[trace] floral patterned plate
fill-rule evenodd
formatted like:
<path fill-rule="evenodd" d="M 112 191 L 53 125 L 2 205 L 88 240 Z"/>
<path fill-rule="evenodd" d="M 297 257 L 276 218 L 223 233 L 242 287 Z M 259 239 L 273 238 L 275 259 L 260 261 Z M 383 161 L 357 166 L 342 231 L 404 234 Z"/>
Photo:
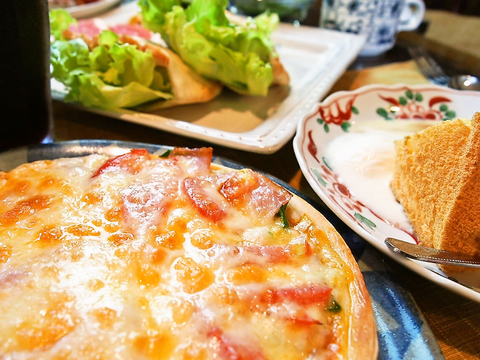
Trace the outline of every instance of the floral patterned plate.
<path fill-rule="evenodd" d="M 416 239 L 410 224 L 389 188 L 394 154 L 393 141 L 430 124 L 455 118 L 471 118 L 476 111 L 480 111 L 480 92 L 455 90 L 433 85 L 419 85 L 411 86 L 400 84 L 395 86 L 379 85 L 370 85 L 351 91 L 342 91 L 333 94 L 320 103 L 299 123 L 294 141 L 294 150 L 301 169 L 312 188 L 327 206 L 354 231 L 380 250 L 402 264 L 421 275 L 447 288 L 472 300 L 480 302 L 480 291 L 479 272 L 445 274 L 437 265 L 407 259 L 389 250 L 384 243 L 386 237 L 398 238 L 414 243 Z"/>

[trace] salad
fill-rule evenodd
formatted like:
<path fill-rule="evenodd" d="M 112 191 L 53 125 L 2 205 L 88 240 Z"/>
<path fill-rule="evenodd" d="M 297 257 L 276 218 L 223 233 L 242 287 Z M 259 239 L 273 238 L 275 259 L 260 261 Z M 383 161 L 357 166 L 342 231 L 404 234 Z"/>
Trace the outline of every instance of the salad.
<path fill-rule="evenodd" d="M 279 21 L 278 15 L 273 13 L 264 13 L 254 18 L 249 18 L 245 24 L 236 24 L 225 15 L 229 0 L 193 0 L 186 8 L 182 7 L 180 0 L 138 0 L 142 11 L 143 26 L 159 34 L 166 42 L 183 60 L 187 64 L 200 74 L 208 78 L 218 80 L 231 89 L 241 94 L 258 95 L 267 95 L 269 88 L 274 82 L 275 66 L 279 65 L 271 35 L 277 26 Z"/>
<path fill-rule="evenodd" d="M 50 11 L 50 20 L 51 34 L 55 40 L 51 43 L 51 53 L 50 60 L 52 67 L 52 77 L 64 84 L 67 89 L 66 101 L 81 102 L 84 106 L 106 109 L 128 108 L 159 99 L 169 99 L 173 97 L 168 79 L 164 71 L 157 64 L 151 51 L 141 51 L 137 46 L 122 42 L 117 34 L 109 30 L 102 31 L 98 36 L 98 42 L 90 43 L 86 37 L 67 38 L 65 34 L 71 25 L 77 22 L 65 9 L 54 9 Z"/>

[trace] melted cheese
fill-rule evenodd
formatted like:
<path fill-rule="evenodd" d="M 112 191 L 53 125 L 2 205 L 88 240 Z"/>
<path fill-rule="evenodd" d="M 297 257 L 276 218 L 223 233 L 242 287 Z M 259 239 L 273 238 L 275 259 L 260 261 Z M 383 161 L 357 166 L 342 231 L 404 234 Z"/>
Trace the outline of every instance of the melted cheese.
<path fill-rule="evenodd" d="M 94 359 L 214 359 L 315 359 L 330 358 L 344 346 L 349 302 L 348 287 L 353 278 L 350 271 L 328 245 L 328 235 L 318 230 L 305 218 L 295 221 L 287 230 L 272 213 L 278 204 L 271 207 L 252 196 L 247 201 L 241 188 L 230 188 L 228 197 L 224 197 L 219 190 L 228 178 L 257 180 L 257 190 L 266 185 L 271 200 L 286 198 L 285 193 L 252 173 L 229 171 L 207 171 L 190 156 L 142 159 L 140 171 L 114 166 L 98 175 L 92 176 L 107 160 L 105 156 L 93 155 L 84 158 L 64 159 L 27 164 L 0 176 L 0 355 L 3 359 Z M 200 179 L 190 198 L 180 184 L 187 177 Z M 333 299 L 343 306 L 342 311 L 334 313 L 327 309 Z M 222 211 L 213 213 L 214 205 Z M 210 217 L 219 215 L 223 218 L 214 220 Z"/>

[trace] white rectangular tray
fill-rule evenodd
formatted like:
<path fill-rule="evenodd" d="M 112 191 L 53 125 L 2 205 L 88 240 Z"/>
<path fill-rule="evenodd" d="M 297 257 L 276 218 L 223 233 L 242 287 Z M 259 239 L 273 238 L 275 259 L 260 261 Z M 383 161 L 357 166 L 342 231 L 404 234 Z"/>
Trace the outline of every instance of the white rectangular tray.
<path fill-rule="evenodd" d="M 364 43 L 364 37 L 307 26 L 294 26 L 290 24 L 281 23 L 273 36 L 280 58 L 291 78 L 290 88 L 280 87 L 272 87 L 267 97 L 244 96 L 225 90 L 215 99 L 209 103 L 181 106 L 152 113 L 144 113 L 126 110 L 116 112 L 93 109 L 88 110 L 112 117 L 229 147 L 259 153 L 272 153 L 278 150 L 294 135 L 297 124 L 308 112 L 316 102 L 322 99 L 359 53 Z M 118 23 L 127 22 L 129 18 L 139 11 L 137 3 L 133 2 L 116 8 L 100 17 L 109 23 Z M 52 79 L 52 97 L 57 100 L 63 100 L 66 91 L 61 84 Z"/>

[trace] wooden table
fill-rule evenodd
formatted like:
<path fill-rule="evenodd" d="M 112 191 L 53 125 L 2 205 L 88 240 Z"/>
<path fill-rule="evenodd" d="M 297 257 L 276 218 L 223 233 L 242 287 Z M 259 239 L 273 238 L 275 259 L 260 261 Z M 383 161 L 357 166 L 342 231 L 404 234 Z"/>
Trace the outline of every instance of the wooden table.
<path fill-rule="evenodd" d="M 426 280 L 379 253 L 380 257 L 393 268 L 398 279 L 413 296 L 435 336 L 444 354 L 447 359 L 472 359 L 480 357 L 480 304 L 470 301 Z M 58 102 L 53 102 L 55 138 L 58 141 L 77 139 L 108 139 L 133 141 L 175 146 L 199 147 L 212 145 L 202 141 L 175 135 L 143 126 L 121 121 L 84 111 Z M 291 140 L 276 153 L 269 155 L 254 154 L 219 146 L 214 146 L 214 154 L 266 172 L 284 181 L 316 201 L 321 202 L 303 177 L 294 154 Z M 426 42 L 420 33 L 404 33 L 399 36 L 397 46 L 386 54 L 375 58 L 359 59 L 352 64 L 350 69 L 360 69 L 409 59 L 405 46 L 409 44 L 425 44 L 446 68 L 448 72 L 467 72 L 480 74 L 480 61 L 459 52 L 451 51 L 438 44 Z M 313 11 L 310 17 L 313 26 L 318 20 L 318 14 Z"/>

